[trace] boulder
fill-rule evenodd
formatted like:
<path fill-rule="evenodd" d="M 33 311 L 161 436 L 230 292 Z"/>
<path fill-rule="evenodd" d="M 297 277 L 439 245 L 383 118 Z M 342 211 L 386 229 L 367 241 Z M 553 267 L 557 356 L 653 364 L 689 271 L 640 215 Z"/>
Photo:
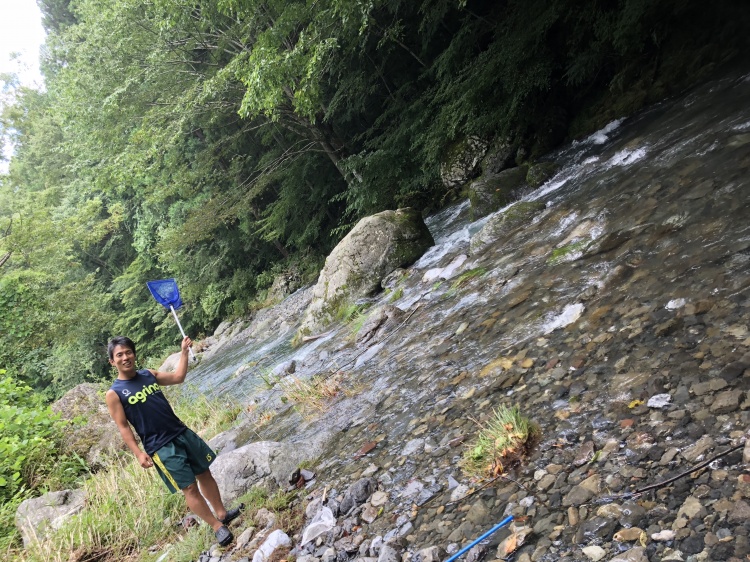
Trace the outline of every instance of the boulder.
<path fill-rule="evenodd" d="M 471 206 L 472 219 L 477 219 L 496 211 L 509 203 L 514 192 L 526 185 L 527 168 L 522 166 L 505 170 L 495 175 L 486 174 L 471 183 L 468 189 L 468 196 Z"/>
<path fill-rule="evenodd" d="M 271 489 L 285 487 L 289 476 L 308 455 L 305 448 L 284 443 L 268 441 L 264 441 L 249 444 L 219 455 L 211 466 L 211 471 L 217 483 L 225 503 L 231 503 L 255 485 L 261 485 Z"/>
<path fill-rule="evenodd" d="M 526 183 L 531 187 L 535 188 L 540 186 L 543 184 L 556 173 L 561 168 L 556 162 L 540 162 L 534 164 L 529 167 L 526 177 Z"/>
<path fill-rule="evenodd" d="M 90 383 L 83 383 L 73 388 L 51 405 L 53 412 L 59 414 L 62 419 L 71 421 L 69 429 L 66 433 L 64 447 L 66 451 L 73 452 L 85 459 L 91 469 L 96 470 L 104 464 L 106 455 L 118 451 L 127 449 L 114 422 L 109 415 L 102 390 L 98 385 Z M 79 421 L 73 423 L 74 418 Z"/>
<path fill-rule="evenodd" d="M 158 369 L 158 371 L 165 372 L 173 372 L 176 370 L 179 360 L 181 356 L 181 352 L 176 352 L 167 357 L 167 358 Z"/>
<path fill-rule="evenodd" d="M 28 547 L 32 543 L 43 539 L 46 534 L 59 528 L 71 517 L 77 514 L 83 509 L 85 501 L 85 492 L 81 490 L 64 490 L 48 493 L 40 497 L 24 500 L 19 506 L 16 512 L 15 523 L 22 536 L 24 546 Z"/>
<path fill-rule="evenodd" d="M 496 175 L 506 169 L 516 165 L 515 160 L 518 146 L 505 139 L 506 140 L 497 140 L 492 143 L 481 162 L 482 173 L 487 176 Z"/>
<path fill-rule="evenodd" d="M 382 280 L 396 268 L 410 265 L 435 243 L 419 212 L 412 209 L 400 209 L 396 211 L 385 211 L 363 219 L 353 229 L 336 247 L 328 257 L 314 289 L 312 301 L 306 311 L 299 334 L 306 335 L 320 329 L 332 321 L 341 306 L 379 290 Z"/>
<path fill-rule="evenodd" d="M 472 253 L 475 253 L 487 245 L 495 242 L 509 234 L 518 227 L 530 224 L 533 218 L 543 210 L 545 209 L 545 203 L 538 201 L 532 201 L 528 202 L 519 202 L 502 212 L 491 217 L 481 230 L 480 230 L 471 238 L 470 247 Z"/>
<path fill-rule="evenodd" d="M 469 137 L 461 141 L 455 143 L 448 147 L 444 158 L 440 166 L 440 174 L 442 182 L 446 188 L 453 189 L 461 186 L 465 184 L 473 178 L 477 176 L 480 168 L 480 163 L 487 150 L 487 143 L 476 137 Z"/>

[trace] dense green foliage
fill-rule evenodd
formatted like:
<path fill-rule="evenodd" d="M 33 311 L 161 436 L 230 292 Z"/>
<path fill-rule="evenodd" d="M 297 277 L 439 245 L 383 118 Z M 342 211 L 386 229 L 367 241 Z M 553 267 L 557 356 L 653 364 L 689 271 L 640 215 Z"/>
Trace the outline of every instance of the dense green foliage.
<path fill-rule="evenodd" d="M 14 519 L 16 506 L 26 497 L 46 487 L 68 487 L 87 468 L 81 460 L 64 454 L 61 447 L 65 426 L 44 402 L 41 396 L 34 392 L 31 387 L 19 383 L 0 368 L 0 551 L 4 551 L 14 541 L 16 534 Z"/>
<path fill-rule="evenodd" d="M 747 49 L 748 11 L 741 3 L 720 2 L 709 7 L 694 0 L 588 0 L 573 3 L 562 0 L 324 0 L 231 0 L 182 2 L 178 0 L 40 0 L 48 35 L 44 63 L 45 92 L 18 89 L 0 117 L 0 134 L 17 146 L 7 174 L 0 177 L 0 363 L 13 366 L 23 380 L 53 396 L 76 383 L 108 374 L 103 349 L 109 335 L 126 334 L 136 340 L 142 358 L 157 357 L 180 339 L 170 319 L 147 294 L 146 280 L 176 276 L 187 305 L 184 324 L 190 334 L 208 333 L 225 317 L 245 314 L 263 300 L 275 274 L 294 269 L 314 275 L 325 256 L 359 217 L 407 204 L 428 212 L 453 195 L 439 180 L 439 164 L 453 145 L 470 136 L 511 141 L 521 158 L 535 158 L 568 137 L 587 132 L 701 78 Z"/>

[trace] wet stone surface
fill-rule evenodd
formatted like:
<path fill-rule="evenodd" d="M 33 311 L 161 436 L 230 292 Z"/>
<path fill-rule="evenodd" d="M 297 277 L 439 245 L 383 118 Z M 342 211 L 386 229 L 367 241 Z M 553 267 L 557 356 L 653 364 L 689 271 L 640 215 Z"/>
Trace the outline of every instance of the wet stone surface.
<path fill-rule="evenodd" d="M 402 295 L 390 304 L 404 309 L 406 321 L 372 358 L 355 367 L 360 350 L 345 341 L 345 331 L 315 346 L 315 358 L 325 352 L 328 361 L 297 361 L 297 377 L 310 377 L 335 361 L 358 392 L 338 398 L 325 413 L 303 418 L 281 402 L 265 402 L 280 418 L 257 431 L 261 438 L 287 440 L 304 445 L 322 442 L 314 482 L 299 495 L 306 504 L 324 496 L 337 521 L 333 530 L 302 547 L 299 534 L 292 536 L 292 554 L 306 562 L 361 560 L 384 562 L 445 560 L 511 514 L 517 527 L 500 529 L 481 549 L 486 560 L 498 559 L 514 540 L 513 561 L 553 562 L 558 560 L 659 561 L 744 561 L 750 554 L 750 472 L 741 443 L 750 430 L 750 226 L 750 142 L 741 141 L 750 124 L 750 81 L 732 77 L 616 128 L 606 143 L 581 142 L 552 156 L 562 170 L 530 196 L 546 205 L 526 228 L 518 228 L 471 255 L 468 238 L 481 224 L 435 236 L 439 248 L 403 272 Z M 521 464 L 507 467 L 508 479 L 474 483 L 463 474 L 458 463 L 471 440 L 496 407 L 516 404 L 540 426 L 542 436 Z M 446 266 L 463 253 L 468 256 L 451 280 L 422 282 L 424 271 Z M 254 554 L 246 548 L 224 550 L 219 559 L 237 561 Z M 447 211 L 431 223 L 459 221 L 465 207 Z M 686 476 L 637 496 L 631 493 L 686 472 Z M 734 446 L 739 448 L 698 471 L 693 467 Z M 456 284 L 459 275 L 479 268 L 483 272 Z"/>

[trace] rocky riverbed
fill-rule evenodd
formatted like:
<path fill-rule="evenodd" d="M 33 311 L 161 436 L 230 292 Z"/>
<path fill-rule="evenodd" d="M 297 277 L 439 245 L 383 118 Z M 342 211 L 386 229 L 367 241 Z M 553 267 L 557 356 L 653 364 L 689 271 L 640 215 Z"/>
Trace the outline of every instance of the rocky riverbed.
<path fill-rule="evenodd" d="M 391 292 L 374 300 L 399 308 L 398 320 L 361 346 L 345 325 L 287 354 L 276 371 L 303 379 L 322 373 L 336 373 L 353 392 L 336 398 L 326 411 L 304 416 L 283 400 L 278 388 L 252 393 L 255 417 L 217 441 L 229 450 L 257 439 L 287 442 L 313 458 L 316 477 L 303 489 L 308 523 L 326 506 L 334 526 L 302 546 L 302 533 L 290 537 L 291 553 L 301 562 L 443 560 L 511 514 L 514 521 L 468 553 L 469 560 L 486 560 L 739 561 L 750 559 L 750 448 L 741 444 L 750 431 L 750 106 L 750 75 L 725 78 L 604 130 L 549 157 L 562 167 L 558 174 L 516 204 L 478 222 L 436 236 L 436 246 L 412 266 L 387 281 Z M 541 427 L 541 437 L 526 458 L 495 481 L 473 482 L 462 473 L 457 463 L 481 425 L 499 405 L 516 405 Z M 266 560 L 256 552 L 268 532 L 248 533 L 232 548 L 203 554 L 201 562 Z M 469 210 L 466 203 L 445 211 L 427 224 L 459 223 Z M 257 324 L 235 328 L 234 346 L 258 336 Z M 225 392 L 244 387 L 240 368 L 218 384 Z M 685 472 L 685 476 L 639 495 L 632 493 Z M 735 449 L 698 470 L 690 469 L 729 449 Z M 309 289 L 294 296 L 303 310 Z M 292 316 L 287 309 L 281 334 Z"/>

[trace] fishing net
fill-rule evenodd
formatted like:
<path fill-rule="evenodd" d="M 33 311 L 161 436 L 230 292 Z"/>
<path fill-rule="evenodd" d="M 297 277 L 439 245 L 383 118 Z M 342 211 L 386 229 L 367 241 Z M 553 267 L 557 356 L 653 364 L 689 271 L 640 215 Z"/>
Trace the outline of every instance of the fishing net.
<path fill-rule="evenodd" d="M 157 302 L 168 309 L 171 307 L 178 309 L 183 305 L 175 279 L 168 279 L 152 281 L 147 282 L 148 289 Z"/>

